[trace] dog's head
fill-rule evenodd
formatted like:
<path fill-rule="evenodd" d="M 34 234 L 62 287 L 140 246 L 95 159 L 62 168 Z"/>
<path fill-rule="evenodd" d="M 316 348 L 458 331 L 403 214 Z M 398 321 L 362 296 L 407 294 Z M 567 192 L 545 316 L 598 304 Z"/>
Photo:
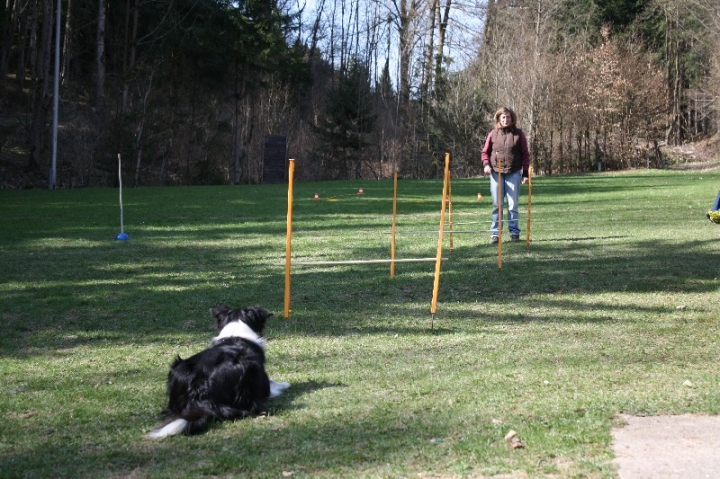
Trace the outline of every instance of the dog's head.
<path fill-rule="evenodd" d="M 217 328 L 220 332 L 224 327 L 233 322 L 243 322 L 255 332 L 258 336 L 262 335 L 267 319 L 273 316 L 273 313 L 269 312 L 264 309 L 259 307 L 241 308 L 231 308 L 225 305 L 221 305 L 210 310 L 211 314 L 216 320 Z"/>

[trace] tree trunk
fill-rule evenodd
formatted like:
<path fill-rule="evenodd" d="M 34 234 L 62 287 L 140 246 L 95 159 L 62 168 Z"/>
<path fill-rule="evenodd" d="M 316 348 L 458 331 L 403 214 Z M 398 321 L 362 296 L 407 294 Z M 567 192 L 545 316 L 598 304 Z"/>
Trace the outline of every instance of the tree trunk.
<path fill-rule="evenodd" d="M 401 105 L 401 110 L 404 111 L 409 101 L 410 79 L 410 67 L 412 52 L 412 38 L 411 25 L 414 14 L 414 3 L 410 0 L 400 0 L 399 31 L 398 29 L 399 39 L 399 68 L 400 72 L 399 85 L 399 93 Z"/>
<path fill-rule="evenodd" d="M 19 26 L 18 28 L 19 32 L 17 41 L 18 45 L 16 72 L 17 84 L 17 92 L 21 94 L 25 88 L 25 84 L 27 60 L 27 56 L 28 52 L 27 47 L 28 42 L 27 35 L 30 18 L 30 14 L 28 13 L 29 7 L 24 10 L 20 10 L 18 20 Z"/>
<path fill-rule="evenodd" d="M 535 132 L 537 104 L 538 72 L 540 57 L 540 52 L 541 24 L 543 12 L 543 8 L 542 0 L 537 0 L 536 7 L 535 33 L 533 59 L 533 63 L 531 71 L 531 88 L 528 115 L 528 139 L 530 144 L 533 144 L 533 139 Z"/>
<path fill-rule="evenodd" d="M 136 163 L 134 181 L 134 186 L 139 186 L 139 178 L 142 164 L 143 148 L 142 140 L 145 124 L 147 111 L 148 99 L 152 89 L 153 76 L 155 71 L 153 70 L 150 75 L 146 92 L 143 96 L 142 111 L 135 141 Z"/>
<path fill-rule="evenodd" d="M 311 41 L 309 53 L 309 59 L 311 64 L 317 49 L 318 38 L 322 15 L 324 10 L 325 0 L 321 0 L 316 10 L 316 16 L 311 32 Z"/>
<path fill-rule="evenodd" d="M 52 0 L 38 0 L 35 7 L 41 11 L 36 10 L 36 18 L 40 23 L 40 34 L 35 43 L 36 48 L 34 57 L 32 97 L 31 150 L 29 161 L 29 167 L 36 170 L 43 162 L 43 157 L 45 153 L 46 141 L 47 118 L 51 103 L 49 88 L 51 76 L 50 72 L 52 43 L 52 33 L 54 21 Z"/>
<path fill-rule="evenodd" d="M 10 62 L 11 53 L 15 43 L 16 36 L 15 27 L 19 22 L 18 13 L 19 15 L 19 0 L 15 0 L 8 3 L 6 11 L 7 21 L 4 26 L 3 31 L 0 32 L 0 38 L 5 38 L 4 42 L 0 46 L 0 85 L 5 81 Z"/>
<path fill-rule="evenodd" d="M 247 182 L 249 182 L 249 169 L 247 163 L 247 150 L 245 149 L 244 134 L 244 130 L 246 126 L 245 115 L 247 107 L 245 99 L 247 95 L 246 85 L 247 81 L 246 69 L 241 65 L 236 68 L 236 84 L 234 116 L 233 147 L 233 161 L 234 165 L 233 180 L 234 184 L 241 184 L 243 177 L 243 171 Z"/>
<path fill-rule="evenodd" d="M 65 33 L 62 50 L 63 54 L 62 56 L 63 60 L 61 68 L 61 80 L 63 85 L 66 85 L 70 77 L 69 69 L 71 64 L 71 59 L 73 52 L 72 38 L 73 32 L 72 0 L 67 0 L 65 23 Z"/>
<path fill-rule="evenodd" d="M 427 34 L 427 40 L 425 46 L 423 74 L 421 90 L 421 94 L 424 101 L 428 98 L 434 70 L 433 64 L 434 58 L 434 42 L 436 19 L 438 15 L 437 13 L 439 9 L 439 0 L 431 0 L 430 6 L 429 17 L 430 23 Z"/>
<path fill-rule="evenodd" d="M 132 73 L 135 68 L 136 59 L 137 37 L 139 18 L 139 0 L 135 0 L 131 6 L 131 0 L 127 0 L 125 20 L 126 21 L 123 60 L 123 89 L 120 109 L 123 113 L 127 112 L 129 95 L 130 84 Z"/>
<path fill-rule="evenodd" d="M 438 11 L 439 22 L 438 31 L 438 37 L 437 54 L 435 62 L 435 78 L 436 82 L 441 79 L 444 54 L 444 47 L 447 33 L 447 29 L 452 2 L 452 0 L 446 0 L 445 6 L 441 19 L 440 16 L 440 12 Z"/>
<path fill-rule="evenodd" d="M 684 43 L 681 38 L 679 9 L 678 5 L 672 5 L 669 10 L 665 9 L 665 20 L 666 24 L 665 35 L 665 53 L 667 65 L 667 85 L 669 97 L 669 104 L 670 124 L 666 132 L 666 140 L 668 144 L 680 145 L 683 141 L 683 122 L 682 99 L 684 87 L 684 71 L 681 58 L 684 48 Z"/>
<path fill-rule="evenodd" d="M 105 42 L 106 20 L 106 13 L 105 0 L 98 0 L 97 36 L 96 41 L 96 87 L 95 106 L 99 113 L 104 104 L 104 98 L 105 94 L 104 90 L 105 82 Z"/>

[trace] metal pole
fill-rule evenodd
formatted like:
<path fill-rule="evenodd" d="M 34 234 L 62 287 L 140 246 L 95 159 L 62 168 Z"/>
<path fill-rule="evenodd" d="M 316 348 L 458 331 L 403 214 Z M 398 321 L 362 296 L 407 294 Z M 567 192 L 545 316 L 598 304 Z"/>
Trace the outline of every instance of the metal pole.
<path fill-rule="evenodd" d="M 395 266 L 396 242 L 396 227 L 397 223 L 396 219 L 397 211 L 397 193 L 398 173 L 395 169 L 394 176 L 394 188 L 393 197 L 392 220 L 391 249 L 391 260 L 393 260 L 390 265 L 390 278 L 395 278 Z"/>
<path fill-rule="evenodd" d="M 358 260 L 339 260 L 317 261 L 297 261 L 292 263 L 293 265 L 300 266 L 321 266 L 344 265 L 376 264 L 387 263 L 399 263 L 422 262 L 428 262 L 437 261 L 437 257 L 430 257 L 426 258 L 414 258 L 392 259 L 380 259 Z"/>
<path fill-rule="evenodd" d="M 502 269 L 502 246 L 503 224 L 504 196 L 504 186 L 502 182 L 502 158 L 497 157 L 498 171 L 498 177 L 497 190 L 496 194 L 497 198 L 498 218 L 497 217 L 498 227 L 497 257 L 498 265 L 498 269 Z"/>
<path fill-rule="evenodd" d="M 118 167 L 119 193 L 120 215 L 120 234 L 122 235 L 124 232 L 124 214 L 123 210 L 122 187 L 122 177 L 121 160 L 121 156 L 122 155 L 118 154 Z"/>
<path fill-rule="evenodd" d="M 49 189 L 55 189 L 56 185 L 57 146 L 58 119 L 59 99 L 60 54 L 60 37 L 61 15 L 61 0 L 57 0 L 56 9 L 55 42 L 54 84 L 53 105 L 52 136 L 52 163 L 50 172 Z"/>
<path fill-rule="evenodd" d="M 529 248 L 531 241 L 531 214 L 532 192 L 532 185 L 533 167 L 531 166 L 529 167 L 528 188 L 528 211 L 526 241 L 526 247 Z"/>
<path fill-rule="evenodd" d="M 295 166 L 294 159 L 289 159 L 288 193 L 287 219 L 286 242 L 285 284 L 284 299 L 284 317 L 287 321 L 290 315 L 291 269 L 292 237 L 292 219 L 294 190 L 294 174 Z"/>

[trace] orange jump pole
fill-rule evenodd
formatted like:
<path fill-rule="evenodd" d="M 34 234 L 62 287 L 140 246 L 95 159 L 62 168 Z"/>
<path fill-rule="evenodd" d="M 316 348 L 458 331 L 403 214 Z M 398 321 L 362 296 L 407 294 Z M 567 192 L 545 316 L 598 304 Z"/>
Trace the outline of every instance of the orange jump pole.
<path fill-rule="evenodd" d="M 287 220 L 286 243 L 285 281 L 284 300 L 284 317 L 287 321 L 290 315 L 291 276 L 291 264 L 292 242 L 292 217 L 293 209 L 294 187 L 294 176 L 295 164 L 294 159 L 289 159 L 288 192 Z"/>
<path fill-rule="evenodd" d="M 531 166 L 529 167 L 528 186 L 528 206 L 526 236 L 526 247 L 529 248 L 531 241 L 531 214 L 532 192 L 532 185 L 533 167 Z"/>
<path fill-rule="evenodd" d="M 445 169 L 441 207 L 441 214 L 438 241 L 437 250 L 432 302 L 431 303 L 431 328 L 434 328 L 434 321 L 437 310 L 437 304 L 439 288 L 440 275 L 442 258 L 443 238 L 445 219 L 445 215 L 446 201 L 448 197 L 449 183 L 449 170 L 451 157 L 450 153 L 446 153 L 445 160 Z"/>
<path fill-rule="evenodd" d="M 397 223 L 396 219 L 397 213 L 397 195 L 398 173 L 395 169 L 394 176 L 393 205 L 392 210 L 392 222 L 391 245 L 391 253 L 390 274 L 390 278 L 395 278 L 395 266 L 396 242 L 396 227 Z"/>
<path fill-rule="evenodd" d="M 497 157 L 498 171 L 497 196 L 498 216 L 497 220 L 498 228 L 497 257 L 498 265 L 498 269 L 502 269 L 502 250 L 503 224 L 504 196 L 504 190 L 502 182 L 502 158 Z"/>
<path fill-rule="evenodd" d="M 446 170 L 448 185 L 448 197 L 447 201 L 448 205 L 449 225 L 449 240 L 450 252 L 454 251 L 453 232 L 453 213 L 452 192 L 452 188 L 451 175 L 449 170 L 450 169 Z"/>

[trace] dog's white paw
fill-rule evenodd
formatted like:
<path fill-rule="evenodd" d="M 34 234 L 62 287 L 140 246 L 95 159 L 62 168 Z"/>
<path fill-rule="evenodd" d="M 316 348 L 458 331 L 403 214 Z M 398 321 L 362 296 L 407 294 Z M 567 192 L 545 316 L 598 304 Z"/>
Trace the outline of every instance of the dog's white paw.
<path fill-rule="evenodd" d="M 279 396 L 287 389 L 290 387 L 290 383 L 286 382 L 276 382 L 270 379 L 270 398 L 274 398 Z"/>

